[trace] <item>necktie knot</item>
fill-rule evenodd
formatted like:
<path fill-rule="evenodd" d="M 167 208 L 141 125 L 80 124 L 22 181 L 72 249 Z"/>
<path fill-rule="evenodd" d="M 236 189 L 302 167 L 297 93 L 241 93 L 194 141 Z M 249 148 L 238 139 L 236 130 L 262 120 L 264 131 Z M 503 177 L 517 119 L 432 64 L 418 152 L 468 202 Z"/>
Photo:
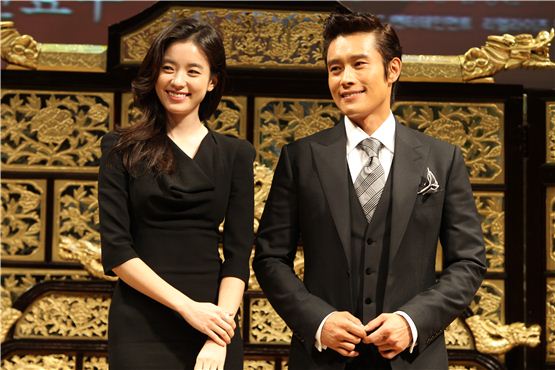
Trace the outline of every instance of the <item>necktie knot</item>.
<path fill-rule="evenodd" d="M 358 144 L 368 155 L 370 158 L 374 157 L 378 157 L 378 152 L 381 145 L 380 141 L 374 138 L 366 138 Z"/>

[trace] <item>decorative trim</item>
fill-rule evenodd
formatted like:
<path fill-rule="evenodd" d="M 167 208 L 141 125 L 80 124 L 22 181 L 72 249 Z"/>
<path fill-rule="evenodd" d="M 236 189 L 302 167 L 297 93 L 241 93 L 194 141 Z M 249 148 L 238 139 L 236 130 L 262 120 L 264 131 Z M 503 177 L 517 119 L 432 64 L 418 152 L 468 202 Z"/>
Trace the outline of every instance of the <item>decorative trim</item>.
<path fill-rule="evenodd" d="M 555 64 L 549 58 L 549 48 L 554 37 L 554 30 L 552 27 L 549 32 L 544 30 L 539 32 L 535 38 L 530 34 L 520 34 L 515 36 L 508 34 L 488 36 L 485 45 L 478 48 L 474 47 L 468 50 L 461 59 L 461 63 L 463 75 L 463 80 L 468 81 L 492 76 L 500 71 L 521 68 L 548 69 L 555 69 Z"/>
<path fill-rule="evenodd" d="M 461 149 L 469 174 L 471 182 L 475 184 L 504 184 L 504 104 L 500 103 L 441 102 L 421 101 L 400 101 L 393 104 L 392 110 L 396 118 L 400 123 L 457 146 Z"/>
<path fill-rule="evenodd" d="M 478 213 L 480 216 L 486 251 L 487 269 L 488 272 L 504 272 L 505 268 L 505 215 L 504 192 L 494 192 L 474 191 L 474 197 Z"/>
<path fill-rule="evenodd" d="M 555 278 L 548 278 L 546 285 L 546 326 L 545 330 L 546 344 L 546 362 L 555 362 Z"/>
<path fill-rule="evenodd" d="M 100 138 L 113 127 L 114 94 L 110 93 L 29 90 L 3 90 L 1 94 L 2 104 L 1 120 L 2 138 L 2 164 L 3 170 L 22 172 L 40 171 L 47 172 L 56 172 L 60 171 L 93 173 L 97 172 L 100 155 Z"/>
<path fill-rule="evenodd" d="M 36 300 L 26 308 L 21 318 L 15 325 L 14 339 L 63 339 L 106 340 L 108 327 L 108 311 L 111 300 L 108 294 L 64 293 L 47 293 Z"/>
<path fill-rule="evenodd" d="M 282 146 L 288 143 L 313 134 L 327 128 L 333 127 L 340 119 L 341 113 L 330 99 L 265 98 L 257 98 L 255 99 L 254 140 L 254 145 L 257 151 L 257 160 L 262 164 L 273 170 L 277 162 Z"/>
<path fill-rule="evenodd" d="M 39 355 L 31 354 L 20 354 L 11 356 L 2 359 L 1 365 L 2 370 L 24 370 L 45 369 L 68 370 L 76 370 L 76 357 L 72 355 L 62 354 Z"/>
<path fill-rule="evenodd" d="M 122 36 L 120 40 L 120 63 L 125 64 L 140 64 L 144 57 L 154 37 L 173 20 L 185 17 L 192 17 L 203 20 L 213 25 L 222 32 L 225 47 L 227 54 L 227 65 L 231 67 L 248 68 L 258 67 L 285 68 L 323 68 L 321 37 L 322 30 L 321 25 L 327 14 L 314 12 L 300 11 L 289 11 L 258 9 L 211 8 L 184 6 L 170 8 L 153 21 L 132 32 Z"/>
<path fill-rule="evenodd" d="M 46 180 L 14 179 L 1 179 L 2 190 L 1 194 L 2 202 L 2 243 L 1 256 L 4 261 L 44 261 L 45 255 L 45 234 L 46 212 Z"/>
<path fill-rule="evenodd" d="M 546 163 L 555 163 L 555 101 L 546 102 Z"/>
<path fill-rule="evenodd" d="M 546 270 L 555 270 L 555 186 L 548 186 L 546 189 L 546 199 L 545 220 L 546 240 L 545 238 L 546 258 Z"/>
<path fill-rule="evenodd" d="M 250 298 L 249 315 L 250 319 L 249 324 L 249 331 L 248 344 L 258 344 L 275 345 L 279 344 L 284 345 L 289 345 L 291 338 L 291 331 L 286 324 L 276 312 L 266 298 Z"/>

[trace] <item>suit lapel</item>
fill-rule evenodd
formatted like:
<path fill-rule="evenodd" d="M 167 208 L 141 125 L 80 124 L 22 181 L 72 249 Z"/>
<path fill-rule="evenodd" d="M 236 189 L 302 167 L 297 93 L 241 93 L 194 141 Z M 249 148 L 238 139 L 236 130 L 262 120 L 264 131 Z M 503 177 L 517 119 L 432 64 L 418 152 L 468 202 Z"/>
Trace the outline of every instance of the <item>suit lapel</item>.
<path fill-rule="evenodd" d="M 421 142 L 412 130 L 400 124 L 396 123 L 396 130 L 395 147 L 392 184 L 392 218 L 390 251 L 389 264 L 393 261 L 404 235 L 408 222 L 413 210 L 419 186 L 429 151 L 429 146 Z"/>
<path fill-rule="evenodd" d="M 342 244 L 350 273 L 351 260 L 351 236 L 350 213 L 348 183 L 348 170 L 346 158 L 346 135 L 343 120 L 329 131 L 328 135 L 322 137 L 320 141 L 311 143 L 314 162 L 329 208 L 332 217 Z"/>

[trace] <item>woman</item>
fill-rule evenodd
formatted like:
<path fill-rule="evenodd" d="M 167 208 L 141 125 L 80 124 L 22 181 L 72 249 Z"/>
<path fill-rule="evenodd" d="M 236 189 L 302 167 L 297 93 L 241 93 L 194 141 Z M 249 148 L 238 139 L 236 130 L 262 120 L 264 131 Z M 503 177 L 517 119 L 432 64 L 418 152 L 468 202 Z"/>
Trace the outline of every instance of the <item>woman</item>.
<path fill-rule="evenodd" d="M 120 278 L 115 288 L 109 315 L 109 369 L 182 369 L 201 370 L 224 369 L 229 370 L 242 369 L 242 342 L 234 320 L 249 276 L 248 263 L 253 237 L 253 168 L 254 150 L 248 142 L 224 136 L 208 130 L 201 122 L 214 112 L 222 96 L 225 76 L 225 53 L 221 37 L 212 26 L 193 19 L 182 19 L 163 31 L 153 42 L 132 85 L 136 105 L 143 113 L 141 121 L 117 134 L 106 134 L 102 141 L 102 155 L 99 177 L 99 194 L 102 259 L 105 273 Z M 225 262 L 221 262 L 218 251 L 218 226 L 225 219 L 223 250 Z"/>

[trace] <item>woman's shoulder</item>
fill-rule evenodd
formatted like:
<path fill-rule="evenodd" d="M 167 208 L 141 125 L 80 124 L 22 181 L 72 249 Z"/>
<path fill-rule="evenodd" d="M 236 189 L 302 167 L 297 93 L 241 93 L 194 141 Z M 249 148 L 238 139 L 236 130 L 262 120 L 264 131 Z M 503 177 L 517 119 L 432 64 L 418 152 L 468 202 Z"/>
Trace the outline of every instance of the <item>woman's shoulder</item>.
<path fill-rule="evenodd" d="M 212 133 L 217 141 L 215 142 L 221 143 L 224 148 L 232 152 L 236 152 L 243 155 L 252 153 L 254 155 L 255 151 L 253 145 L 248 141 L 244 139 L 222 134 L 214 131 Z"/>
<path fill-rule="evenodd" d="M 107 133 L 102 137 L 101 142 L 101 146 L 104 148 L 111 148 L 117 144 L 121 135 L 114 131 L 112 131 Z"/>

